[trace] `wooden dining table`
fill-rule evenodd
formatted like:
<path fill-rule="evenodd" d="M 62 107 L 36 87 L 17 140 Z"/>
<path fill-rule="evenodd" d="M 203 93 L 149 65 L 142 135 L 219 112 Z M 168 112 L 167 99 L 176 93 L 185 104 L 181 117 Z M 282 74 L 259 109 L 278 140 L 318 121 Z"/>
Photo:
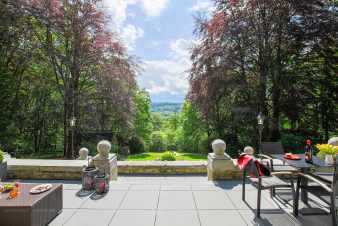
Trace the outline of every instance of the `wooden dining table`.
<path fill-rule="evenodd" d="M 288 164 L 293 167 L 297 168 L 300 172 L 309 174 L 313 175 L 315 175 L 311 173 L 311 169 L 313 168 L 332 167 L 332 164 L 328 164 L 324 161 L 315 156 L 313 156 L 312 163 L 306 162 L 305 159 L 305 155 L 303 154 L 299 154 L 297 155 L 301 158 L 298 160 L 292 160 L 284 158 L 284 154 L 272 154 L 271 157 L 282 161 Z M 308 195 L 306 191 L 302 189 L 301 192 L 301 199 L 306 205 L 308 202 Z M 302 177 L 301 181 L 301 185 L 303 186 L 307 186 L 308 185 L 308 181 L 306 178 Z"/>

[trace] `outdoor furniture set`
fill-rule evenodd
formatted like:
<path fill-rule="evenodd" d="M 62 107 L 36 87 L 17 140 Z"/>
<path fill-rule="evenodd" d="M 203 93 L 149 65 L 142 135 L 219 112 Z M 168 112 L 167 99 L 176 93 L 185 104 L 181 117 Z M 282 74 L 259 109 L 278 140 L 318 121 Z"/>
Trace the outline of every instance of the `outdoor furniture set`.
<path fill-rule="evenodd" d="M 257 200 L 256 217 L 260 219 L 261 191 L 266 189 L 270 190 L 271 197 L 275 196 L 276 189 L 283 188 L 290 188 L 293 199 L 293 213 L 297 218 L 299 211 L 299 199 L 303 200 L 303 203 L 308 204 L 308 193 L 310 193 L 324 202 L 329 205 L 329 211 L 332 217 L 332 225 L 337 226 L 337 210 L 336 197 L 338 189 L 337 180 L 338 180 L 337 163 L 330 164 L 322 160 L 315 156 L 313 156 L 311 162 L 304 160 L 306 159 L 304 154 L 295 155 L 293 160 L 288 158 L 284 153 L 281 143 L 276 143 L 268 142 L 262 144 L 260 149 L 261 153 L 257 155 L 258 159 L 249 154 L 244 154 L 239 157 L 238 162 L 239 168 L 243 170 L 242 193 L 242 200 L 245 201 L 245 183 L 246 179 L 250 180 L 252 184 L 256 187 L 258 191 Z M 314 170 L 323 167 L 328 167 L 332 168 L 333 173 L 323 175 L 313 172 Z"/>

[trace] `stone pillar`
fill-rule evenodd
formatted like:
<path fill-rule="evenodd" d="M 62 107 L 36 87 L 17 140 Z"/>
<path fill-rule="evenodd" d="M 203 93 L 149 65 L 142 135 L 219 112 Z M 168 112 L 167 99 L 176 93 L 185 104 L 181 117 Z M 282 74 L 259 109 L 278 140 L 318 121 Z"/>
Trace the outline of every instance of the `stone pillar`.
<path fill-rule="evenodd" d="M 110 178 L 110 180 L 117 180 L 118 171 L 117 168 L 117 158 L 115 154 L 110 154 L 111 146 L 110 142 L 106 141 L 103 140 L 98 143 L 97 148 L 98 154 L 90 160 L 89 164 L 90 166 L 94 166 L 98 168 L 100 173 L 103 174 L 108 174 Z"/>
<path fill-rule="evenodd" d="M 226 148 L 226 144 L 223 140 L 217 139 L 212 142 L 212 146 L 213 152 L 208 154 L 208 161 L 207 168 L 208 180 L 220 180 L 233 179 L 237 179 L 241 176 L 238 170 L 235 166 L 230 156 L 225 153 Z"/>

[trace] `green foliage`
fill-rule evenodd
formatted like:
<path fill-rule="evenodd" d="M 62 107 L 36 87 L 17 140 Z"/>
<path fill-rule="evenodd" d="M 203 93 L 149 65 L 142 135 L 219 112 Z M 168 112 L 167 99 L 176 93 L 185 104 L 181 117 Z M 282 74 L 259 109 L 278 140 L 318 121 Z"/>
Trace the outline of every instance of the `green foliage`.
<path fill-rule="evenodd" d="M 167 151 L 161 155 L 161 161 L 175 161 L 176 159 L 175 153 L 174 153 L 170 151 Z"/>
<path fill-rule="evenodd" d="M 188 98 L 201 114 L 207 126 L 209 137 L 214 136 L 225 140 L 231 153 L 235 155 L 236 149 L 249 144 L 257 147 L 258 140 L 256 115 L 261 111 L 265 116 L 263 135 L 263 141 L 277 141 L 282 139 L 287 148 L 298 150 L 305 137 L 298 134 L 283 134 L 282 129 L 317 131 L 326 141 L 331 134 L 337 134 L 338 116 L 338 80 L 337 71 L 338 53 L 336 32 L 337 10 L 332 10 L 337 1 L 309 1 L 303 0 L 295 1 L 272 0 L 262 1 L 214 1 L 216 8 L 210 17 L 200 17 L 196 19 L 196 30 L 202 41 L 192 49 L 192 65 L 189 78 L 190 86 Z M 293 15 L 299 15 L 296 20 Z"/>
<path fill-rule="evenodd" d="M 0 151 L 0 163 L 2 163 L 4 158 L 4 153 L 1 149 Z"/>
<path fill-rule="evenodd" d="M 162 157 L 163 152 L 143 152 L 145 153 L 136 154 L 132 154 L 128 156 L 127 156 L 126 160 L 131 161 L 156 161 L 161 160 L 161 155 Z M 176 160 L 185 161 L 199 161 L 206 160 L 207 157 L 206 154 L 187 153 L 185 152 L 175 152 L 175 154 Z"/>
<path fill-rule="evenodd" d="M 180 124 L 181 126 L 178 131 L 178 138 L 180 145 L 180 149 L 191 152 L 197 152 L 204 153 L 208 152 L 209 143 L 209 139 L 206 130 L 206 126 L 197 110 L 190 102 L 186 101 L 183 105 L 182 110 L 180 114 Z"/>
<path fill-rule="evenodd" d="M 286 152 L 301 153 L 305 152 L 304 151 L 305 141 L 310 138 L 313 142 L 314 145 L 319 142 L 319 138 L 317 133 L 306 131 L 298 130 L 292 131 L 294 130 L 283 130 L 281 133 L 281 141 Z"/>
<path fill-rule="evenodd" d="M 134 97 L 134 101 L 136 106 L 136 114 L 134 122 L 135 132 L 137 136 L 141 138 L 148 144 L 149 144 L 152 130 L 151 113 L 151 102 L 150 98 L 149 93 L 144 90 L 141 90 L 137 91 Z"/>
<path fill-rule="evenodd" d="M 156 131 L 151 134 L 151 140 L 150 149 L 151 151 L 155 151 L 159 152 L 163 151 L 167 149 L 167 138 L 165 133 L 161 131 Z"/>
<path fill-rule="evenodd" d="M 145 152 L 145 146 L 144 142 L 140 137 L 134 136 L 130 139 L 129 145 L 130 153 L 133 154 L 137 153 L 141 153 Z"/>

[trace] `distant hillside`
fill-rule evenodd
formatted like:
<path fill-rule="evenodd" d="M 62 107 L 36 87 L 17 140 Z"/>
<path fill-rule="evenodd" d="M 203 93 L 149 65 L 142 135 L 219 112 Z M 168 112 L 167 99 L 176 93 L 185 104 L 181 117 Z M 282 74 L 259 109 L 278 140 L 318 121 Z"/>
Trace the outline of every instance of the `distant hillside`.
<path fill-rule="evenodd" d="M 179 112 L 181 110 L 183 103 L 168 103 L 164 102 L 162 103 L 152 103 L 152 112 L 157 112 L 170 113 Z"/>

